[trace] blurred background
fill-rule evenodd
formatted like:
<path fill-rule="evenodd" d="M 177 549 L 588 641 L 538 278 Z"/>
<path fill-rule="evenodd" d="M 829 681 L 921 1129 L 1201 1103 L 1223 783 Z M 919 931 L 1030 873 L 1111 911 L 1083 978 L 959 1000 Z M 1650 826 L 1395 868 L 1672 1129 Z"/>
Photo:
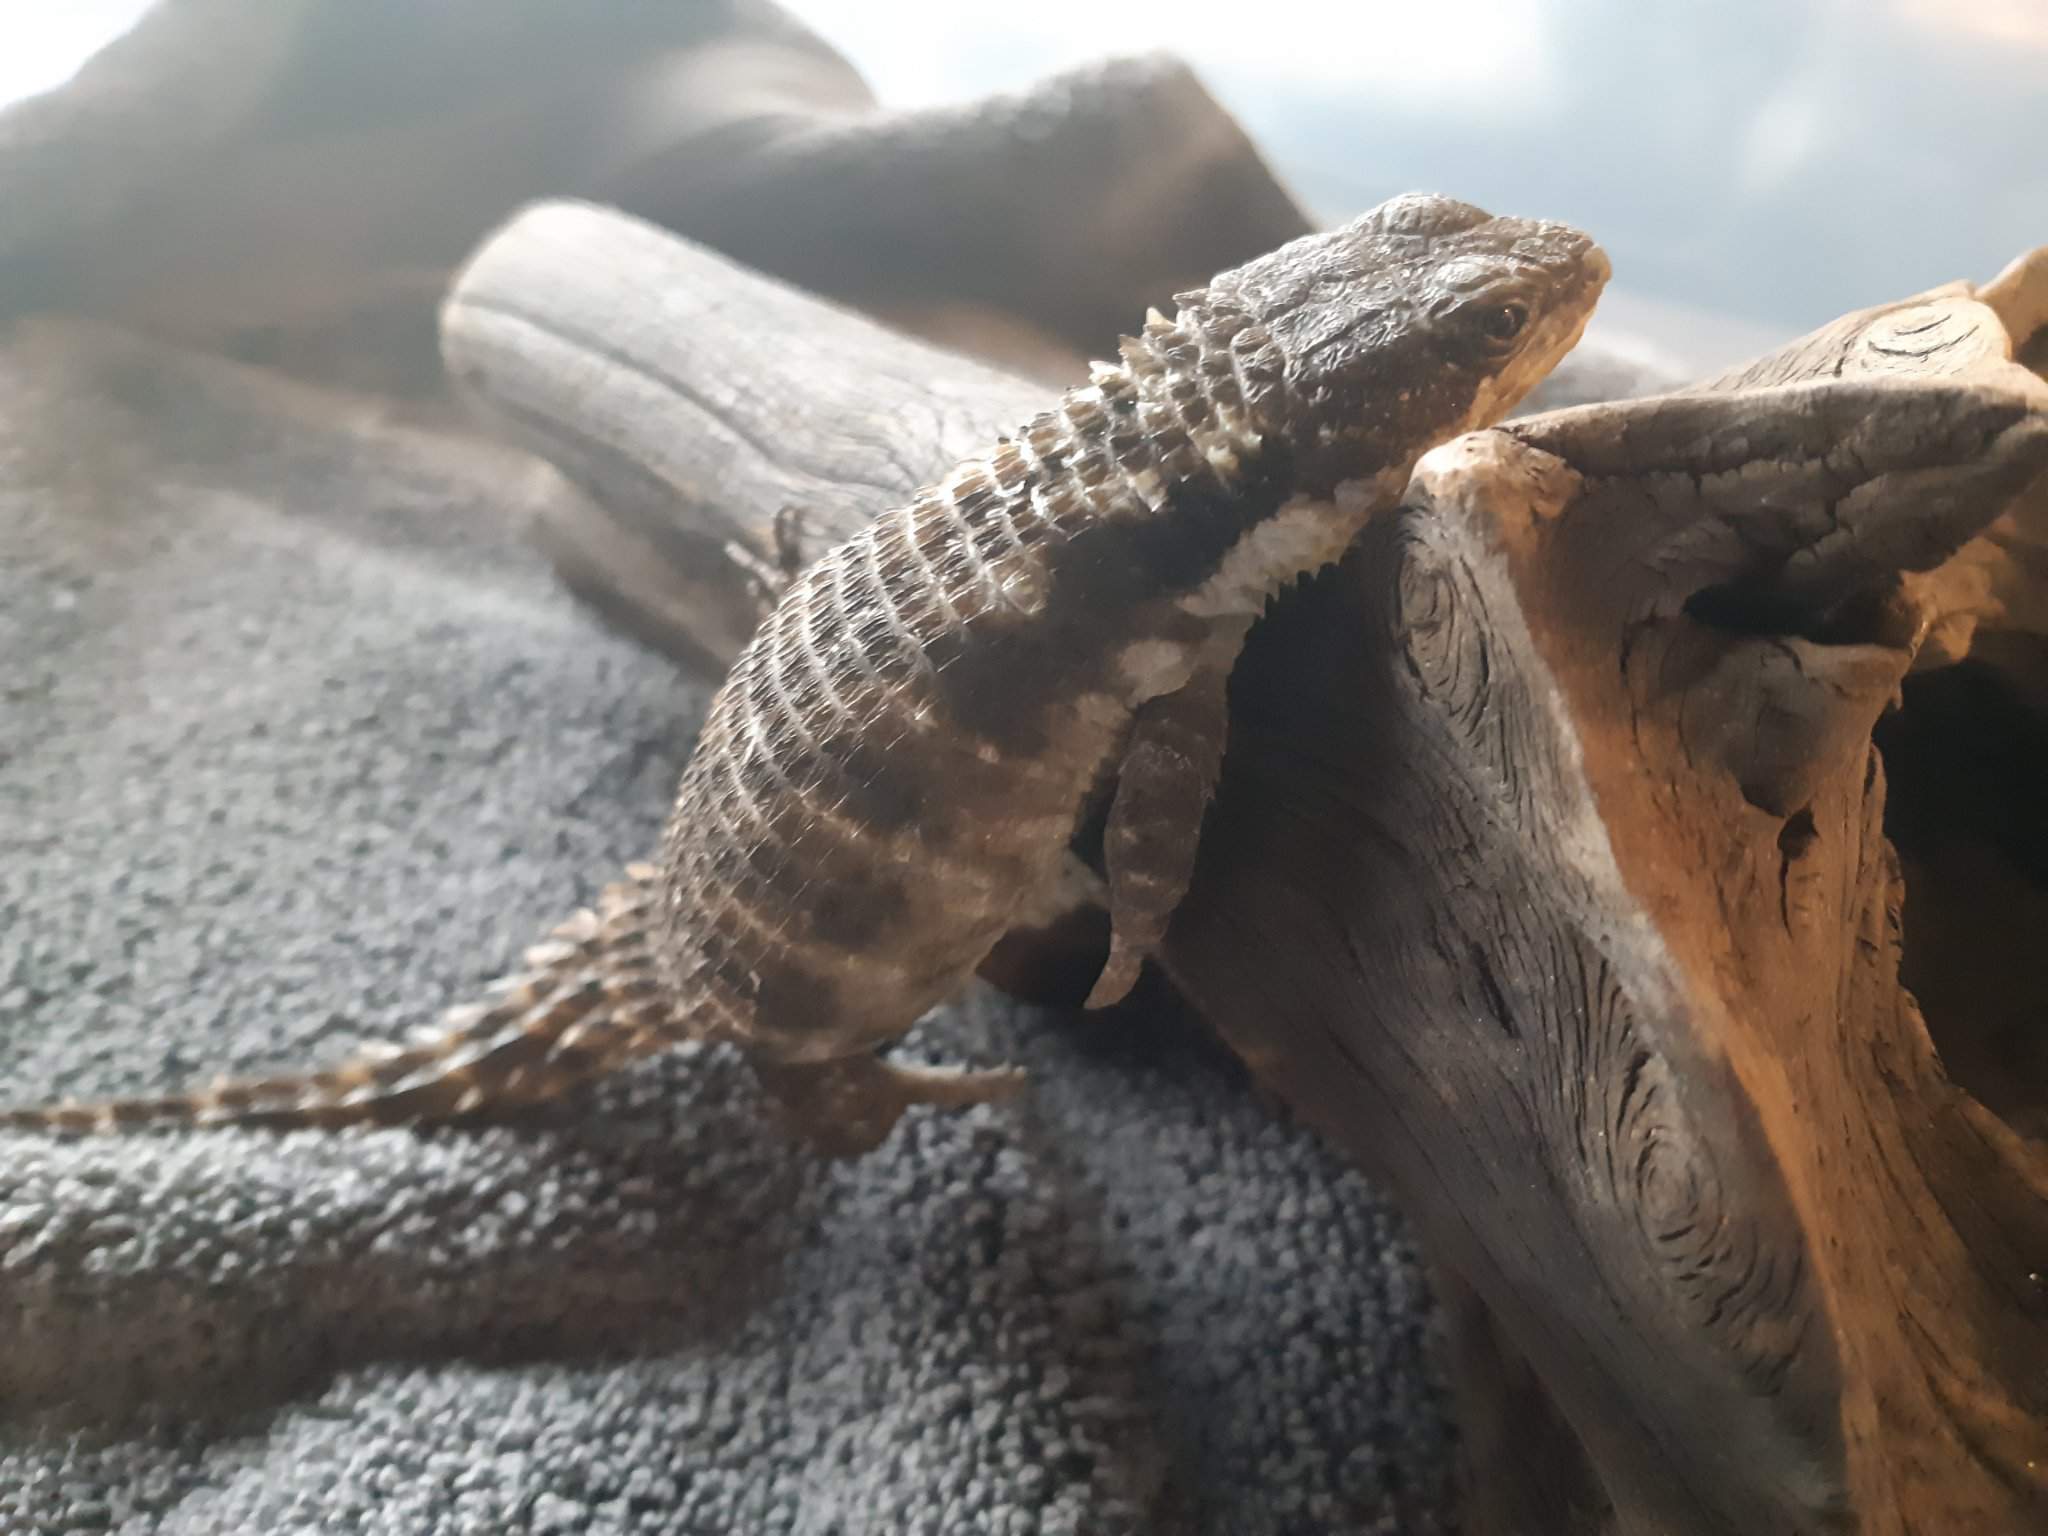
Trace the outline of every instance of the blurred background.
<path fill-rule="evenodd" d="M 2048 0 L 1717 0 L 1711 4 L 1644 4 L 1637 0 L 1254 0 L 1033 0 L 1029 5 L 969 6 L 946 0 L 791 0 L 787 7 L 845 53 L 889 107 L 959 102 L 1101 56 L 1165 48 L 1188 60 L 1315 218 L 1332 221 L 1410 186 L 1444 190 L 1491 207 L 1560 218 L 1594 230 L 1615 258 L 1618 277 L 1603 318 L 1704 362 L 1726 360 L 1843 311 L 1957 277 L 1987 277 L 2017 251 L 2043 239 L 2048 208 Z M 52 86 L 148 8 L 146 0 L 0 0 L 0 103 Z"/>

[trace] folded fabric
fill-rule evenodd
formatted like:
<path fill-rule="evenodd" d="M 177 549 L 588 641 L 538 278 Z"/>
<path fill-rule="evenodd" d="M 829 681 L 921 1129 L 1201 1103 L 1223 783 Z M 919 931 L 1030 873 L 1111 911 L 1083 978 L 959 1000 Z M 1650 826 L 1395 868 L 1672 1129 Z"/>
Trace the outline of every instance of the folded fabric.
<path fill-rule="evenodd" d="M 1135 1016 L 1069 1018 L 1019 1007 L 985 990 L 931 1021 L 905 1047 L 934 1061 L 1027 1066 L 1025 1099 L 955 1117 L 915 1114 L 880 1152 L 852 1165 L 822 1165 L 775 1127 L 740 1066 L 719 1050 L 677 1051 L 523 1123 L 477 1130 L 181 1134 L 75 1141 L 0 1135 L 0 1532 L 200 1533 L 1434 1531 L 1448 1522 L 1448 1430 L 1420 1268 L 1400 1222 L 1364 1181 L 1261 1100 L 1194 1021 L 1163 1002 Z M 0 346 L 0 1074 L 10 1100 L 173 1090 L 223 1073 L 303 1067 L 434 1021 L 652 844 L 705 698 L 703 684 L 595 625 L 559 587 L 517 530 L 546 484 L 513 456 L 215 362 L 83 327 L 43 325 Z"/>

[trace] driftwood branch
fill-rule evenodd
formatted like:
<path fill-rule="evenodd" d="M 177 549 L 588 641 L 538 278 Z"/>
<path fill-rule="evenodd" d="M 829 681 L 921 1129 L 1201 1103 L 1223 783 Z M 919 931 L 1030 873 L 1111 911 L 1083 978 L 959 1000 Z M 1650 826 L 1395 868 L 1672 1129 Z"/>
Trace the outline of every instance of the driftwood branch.
<path fill-rule="evenodd" d="M 401 0 L 161 0 L 130 35 L 111 45 L 65 89 L 0 111 L 0 316 L 41 309 L 85 313 L 325 379 L 412 395 L 437 387 L 432 314 L 455 266 L 491 228 L 536 197 L 591 197 L 641 214 L 768 272 L 888 315 L 896 323 L 1063 376 L 1148 300 L 1303 232 L 1307 221 L 1236 124 L 1180 62 L 1160 56 L 1086 67 L 1009 94 L 930 109 L 889 111 L 836 51 L 768 1 L 584 7 L 547 0 L 458 0 L 426 7 Z"/>
<path fill-rule="evenodd" d="M 1043 406 L 1047 389 L 893 332 L 742 268 L 716 253 L 606 209 L 558 202 L 528 209 L 494 234 L 465 266 L 441 310 L 442 355 L 461 393 L 500 431 L 544 457 L 587 494 L 543 498 L 534 531 L 567 585 L 617 627 L 708 676 L 724 672 L 766 609 L 782 562 L 802 563 Z M 1050 931 L 1012 936 L 982 972 L 1020 995 L 1067 1004 L 1084 998 L 1107 945 L 1107 913 L 1084 909 Z M 1651 375 L 1627 358 L 1592 350 L 1570 360 L 1542 391 L 1555 404 L 1651 386 Z"/>
<path fill-rule="evenodd" d="M 1924 591 L 2027 497 L 2048 445 L 2039 381 L 2008 364 L 2001 312 L 1965 294 L 1998 330 L 1959 366 L 1834 367 L 1872 328 L 1863 316 L 1699 395 L 1539 417 L 1439 454 L 1410 507 L 1262 627 L 1234 685 L 1232 750 L 1195 890 L 1168 940 L 1172 974 L 1266 1081 L 1396 1187 L 1444 1264 L 1468 1367 L 1460 1396 L 1489 1464 L 1472 1516 L 1504 1529 L 1690 1532 L 2020 1530 L 2039 1522 L 2048 1457 L 2048 1342 L 2038 1277 L 2048 1270 L 2048 1174 L 2040 1151 L 1948 1079 L 1899 969 L 1901 884 L 1882 826 L 1887 783 L 1869 736 L 1930 628 Z M 715 526 L 757 549 L 794 475 L 824 480 L 867 449 L 853 417 L 912 423 L 893 469 L 914 480 L 943 470 L 958 429 L 1016 415 L 1016 384 L 943 364 L 919 379 L 900 341 L 703 254 L 588 213 L 555 212 L 517 223 L 480 257 L 449 315 L 508 273 L 525 273 L 517 312 L 574 342 L 566 386 L 549 393 L 542 350 L 448 341 L 479 396 L 537 408 L 519 429 L 616 501 L 563 441 L 584 430 L 652 469 L 647 514 Z M 712 512 L 685 490 L 690 452 L 620 421 L 657 414 L 645 377 L 663 378 L 713 444 L 775 409 L 802 432 L 746 433 L 764 461 L 728 478 Z M 678 296 L 731 336 L 829 335 L 800 372 L 768 346 L 697 345 L 686 329 L 617 323 L 633 306 L 572 295 L 582 275 L 630 270 L 639 293 Z M 580 250 L 616 243 L 621 265 L 515 260 L 521 244 L 573 226 Z M 886 491 L 872 484 L 828 504 L 854 519 Z M 740 566 L 718 559 L 695 579 L 736 585 Z M 604 365 L 607 327 L 631 367 Z"/>
<path fill-rule="evenodd" d="M 199 170 L 255 108 L 312 9 L 313 0 L 282 0 L 252 13 L 242 0 L 163 0 L 130 31 L 90 59 L 67 88 L 29 98 L 0 113 L 0 205 L 9 211 L 0 229 L 0 314 L 64 304 L 79 291 L 78 257 L 118 231 L 131 211 L 159 203 L 166 187 Z"/>
<path fill-rule="evenodd" d="M 1259 635 L 1236 680 L 1229 780 L 1204 840 L 1203 878 L 1171 937 L 1174 974 L 1260 1072 L 1339 1142 L 1391 1177 L 1439 1258 L 1464 1274 L 1582 1437 L 1621 1530 L 1659 1532 L 2025 1530 L 2042 1514 L 2048 1342 L 2037 1283 L 2048 1248 L 2048 1160 L 1944 1077 L 1918 1009 L 1899 983 L 1901 885 L 1882 831 L 1885 779 L 1868 732 L 1909 662 L 1917 625 L 1895 608 L 1900 567 L 1931 566 L 1994 520 L 2048 462 L 2040 383 L 1992 356 L 1948 384 L 1840 380 L 1563 413 L 1461 443 L 1435 459 L 1409 512 Z M 1811 343 L 1748 378 L 1830 376 Z"/>
<path fill-rule="evenodd" d="M 525 214 L 472 259 L 441 312 L 448 371 L 504 430 L 557 465 L 593 498 L 571 527 L 546 527 L 544 540 L 574 587 L 616 622 L 667 650 L 723 670 L 753 629 L 778 558 L 776 523 L 814 548 L 830 544 L 914 491 L 933 466 L 964 456 L 1031 411 L 1044 392 L 946 352 L 880 331 L 872 323 L 766 280 L 747 277 L 723 258 L 608 211 L 554 204 Z"/>
<path fill-rule="evenodd" d="M 591 496 L 541 527 L 542 541 L 572 587 L 616 624 L 690 665 L 721 674 L 750 633 L 770 594 L 761 577 L 778 560 L 778 525 L 801 559 L 815 555 L 946 467 L 1025 421 L 1051 397 L 1049 389 L 900 335 L 746 270 L 715 252 L 609 210 L 563 202 L 529 208 L 492 235 L 464 267 L 441 309 L 442 348 L 451 377 L 494 426 L 555 464 Z M 1617 387 L 1643 392 L 1655 382 L 1640 365 L 1595 350 L 1573 359 L 1544 387 L 1550 404 L 1601 397 Z M 1142 316 L 1145 298 L 1136 298 L 1126 318 Z"/>
<path fill-rule="evenodd" d="M 930 110 L 862 115 L 784 112 L 754 119 L 737 155 L 677 151 L 645 162 L 619 189 L 619 203 L 799 286 L 893 313 L 926 308 L 934 299 L 1022 317 L 1071 350 L 1106 348 L 1149 299 L 1200 284 L 1215 272 L 1307 231 L 1307 221 L 1238 126 L 1180 61 L 1153 55 L 1076 69 L 1032 89 Z"/>
<path fill-rule="evenodd" d="M 571 588 L 623 630 L 708 674 L 721 674 L 751 633 L 789 565 L 804 563 L 1039 408 L 1044 389 L 880 327 L 617 213 L 559 203 L 529 210 L 492 238 L 467 265 L 442 310 L 442 345 L 450 374 L 488 420 L 550 461 L 589 495 L 544 502 L 538 538 Z M 1083 911 L 1048 931 L 1014 937 L 982 970 L 1020 995 L 1065 1002 L 1084 996 L 1107 941 L 1106 915 Z"/>
<path fill-rule="evenodd" d="M 1907 708 L 1880 719 L 1875 734 L 1893 773 L 1885 826 L 1905 869 L 1908 901 L 1903 978 L 1925 1012 L 1947 1072 L 1997 1113 L 2036 1136 L 2048 1135 L 2048 965 L 2027 959 L 2048 923 L 2048 816 L 2037 789 L 2048 742 L 2048 478 L 2012 497 L 1998 517 L 1941 564 L 1903 575 L 1893 605 L 1894 617 L 1909 616 L 1919 636 L 1902 693 Z M 1845 317 L 1773 357 L 1723 377 L 1722 384 L 1798 375 L 1879 378 L 2016 378 L 2005 366 L 2009 352 L 2037 373 L 2048 367 L 2048 246 L 2019 256 L 1988 284 L 1958 283 Z"/>

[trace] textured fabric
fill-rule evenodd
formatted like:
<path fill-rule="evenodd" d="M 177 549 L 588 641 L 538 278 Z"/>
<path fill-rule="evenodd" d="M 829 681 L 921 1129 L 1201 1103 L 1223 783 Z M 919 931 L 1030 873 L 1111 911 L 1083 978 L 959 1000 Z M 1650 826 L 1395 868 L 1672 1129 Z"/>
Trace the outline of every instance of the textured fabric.
<path fill-rule="evenodd" d="M 853 1165 L 818 1165 L 779 1135 L 733 1061 L 701 1050 L 652 1061 L 527 1123 L 472 1132 L 213 1132 L 76 1142 L 0 1136 L 0 1532 L 201 1533 L 1431 1531 L 1443 1527 L 1449 1442 L 1418 1264 L 1399 1222 L 1365 1182 L 1276 1114 L 1184 1016 L 1065 1019 L 978 992 L 912 1041 L 930 1060 L 1026 1065 L 1033 1087 L 1022 1103 L 946 1118 L 917 1111 L 881 1151 Z M 588 619 L 518 539 L 519 515 L 547 486 L 513 461 L 119 338 L 55 331 L 14 336 L 0 352 L 0 1086 L 8 1100 L 171 1089 L 222 1073 L 316 1065 L 364 1039 L 394 1038 L 468 996 L 654 840 L 706 690 Z"/>

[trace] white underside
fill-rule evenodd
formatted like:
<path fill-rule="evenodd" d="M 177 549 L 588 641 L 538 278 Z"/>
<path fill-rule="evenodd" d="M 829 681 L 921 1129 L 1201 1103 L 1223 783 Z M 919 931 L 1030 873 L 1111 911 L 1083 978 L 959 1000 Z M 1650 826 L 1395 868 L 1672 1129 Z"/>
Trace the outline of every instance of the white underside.
<path fill-rule="evenodd" d="M 1407 482 L 1405 472 L 1396 469 L 1371 478 L 1341 482 L 1331 498 L 1295 497 L 1245 533 L 1225 555 L 1214 575 L 1180 601 L 1182 611 L 1210 622 L 1212 629 L 1206 645 L 1191 645 L 1159 638 L 1143 638 L 1126 646 L 1116 659 L 1124 707 L 1132 708 L 1183 687 L 1208 650 L 1220 645 L 1234 650 L 1245 628 L 1286 585 L 1339 559 L 1371 516 L 1391 505 Z"/>
<path fill-rule="evenodd" d="M 1391 504 L 1406 482 L 1406 467 L 1365 479 L 1340 482 L 1331 498 L 1294 497 L 1240 538 L 1207 581 L 1181 601 L 1182 610 L 1197 617 L 1212 619 L 1256 617 L 1282 587 L 1339 559 L 1372 514 Z"/>

